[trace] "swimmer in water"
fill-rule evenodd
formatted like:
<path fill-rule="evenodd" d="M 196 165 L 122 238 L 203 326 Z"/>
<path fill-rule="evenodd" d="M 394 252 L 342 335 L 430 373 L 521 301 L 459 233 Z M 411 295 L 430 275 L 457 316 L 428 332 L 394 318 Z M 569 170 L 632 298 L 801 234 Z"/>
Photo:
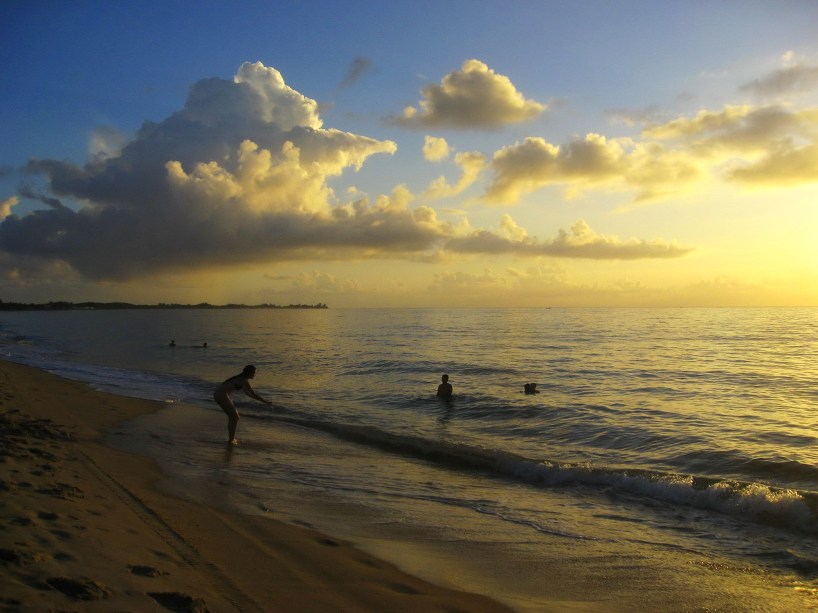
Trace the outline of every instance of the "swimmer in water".
<path fill-rule="evenodd" d="M 452 397 L 453 391 L 452 385 L 448 383 L 449 376 L 446 374 L 442 374 L 442 383 L 438 386 L 437 395 L 439 397 L 448 399 Z"/>

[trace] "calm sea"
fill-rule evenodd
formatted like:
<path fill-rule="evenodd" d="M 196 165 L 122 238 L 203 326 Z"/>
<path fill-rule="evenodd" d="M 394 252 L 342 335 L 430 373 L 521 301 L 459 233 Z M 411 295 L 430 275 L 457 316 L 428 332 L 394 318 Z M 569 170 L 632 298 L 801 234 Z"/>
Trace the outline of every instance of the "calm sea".
<path fill-rule="evenodd" d="M 525 610 L 542 610 L 544 601 L 583 600 L 599 610 L 633 610 L 644 605 L 664 610 L 788 610 L 818 606 L 818 309 L 556 309 L 156 310 L 1 313 L 0 350 L 5 358 L 39 367 L 117 393 L 167 401 L 167 409 L 119 429 L 111 438 L 116 444 L 157 457 L 169 472 L 168 488 L 211 505 L 307 524 L 360 545 L 438 583 L 482 591 Z M 274 401 L 274 408 L 241 400 L 240 447 L 226 451 L 226 419 L 210 398 L 214 386 L 249 363 L 258 366 L 255 390 Z M 441 374 L 448 373 L 456 395 L 448 404 L 434 397 Z M 523 384 L 537 382 L 539 395 L 524 395 Z"/>

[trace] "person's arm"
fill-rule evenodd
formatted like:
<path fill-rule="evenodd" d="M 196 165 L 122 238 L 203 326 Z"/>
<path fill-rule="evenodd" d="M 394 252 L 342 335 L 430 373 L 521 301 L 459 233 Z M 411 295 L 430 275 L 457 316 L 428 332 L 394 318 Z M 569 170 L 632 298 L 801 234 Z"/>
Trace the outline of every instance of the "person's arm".
<path fill-rule="evenodd" d="M 249 381 L 245 381 L 243 387 L 243 391 L 250 397 L 256 400 L 266 404 L 272 404 L 272 402 L 263 398 L 254 392 L 250 385 Z"/>

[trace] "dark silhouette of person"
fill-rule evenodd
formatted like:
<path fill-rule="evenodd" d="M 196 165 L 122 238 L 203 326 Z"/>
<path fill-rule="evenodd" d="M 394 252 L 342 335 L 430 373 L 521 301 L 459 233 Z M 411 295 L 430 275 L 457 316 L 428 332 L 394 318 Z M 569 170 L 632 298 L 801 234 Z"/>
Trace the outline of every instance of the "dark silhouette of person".
<path fill-rule="evenodd" d="M 525 394 L 529 395 L 541 393 L 536 389 L 537 384 L 535 383 L 528 383 L 524 385 L 524 390 Z"/>
<path fill-rule="evenodd" d="M 169 344 L 169 347 L 175 347 L 176 345 L 175 340 L 171 340 Z"/>
<path fill-rule="evenodd" d="M 453 393 L 452 385 L 448 383 L 449 376 L 446 374 L 442 374 L 442 383 L 438 387 L 437 392 L 437 396 L 443 398 L 451 398 Z"/>
<path fill-rule="evenodd" d="M 240 374 L 235 375 L 227 379 L 217 387 L 214 393 L 214 399 L 228 417 L 228 432 L 229 436 L 228 445 L 235 445 L 239 443 L 235 437 L 235 433 L 240 416 L 231 399 L 231 395 L 234 391 L 241 390 L 250 397 L 266 404 L 272 404 L 272 402 L 263 398 L 254 392 L 248 381 L 255 377 L 256 369 L 254 365 L 247 365 Z"/>

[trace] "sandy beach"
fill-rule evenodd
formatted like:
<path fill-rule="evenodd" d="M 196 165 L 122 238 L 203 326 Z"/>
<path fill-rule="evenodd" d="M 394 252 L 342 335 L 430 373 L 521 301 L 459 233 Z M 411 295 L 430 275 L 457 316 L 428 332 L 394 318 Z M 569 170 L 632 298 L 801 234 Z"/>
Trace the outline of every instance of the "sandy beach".
<path fill-rule="evenodd" d="M 162 408 L 159 403 L 96 392 L 85 385 L 18 364 L 0 361 L 0 490 L 0 520 L 1 610 L 8 611 L 82 610 L 87 611 L 508 611 L 504 606 L 482 596 L 441 588 L 409 575 L 351 545 L 304 527 L 257 517 L 231 515 L 166 494 L 153 486 L 163 475 L 150 459 L 118 451 L 104 444 L 105 434 L 119 422 Z"/>

